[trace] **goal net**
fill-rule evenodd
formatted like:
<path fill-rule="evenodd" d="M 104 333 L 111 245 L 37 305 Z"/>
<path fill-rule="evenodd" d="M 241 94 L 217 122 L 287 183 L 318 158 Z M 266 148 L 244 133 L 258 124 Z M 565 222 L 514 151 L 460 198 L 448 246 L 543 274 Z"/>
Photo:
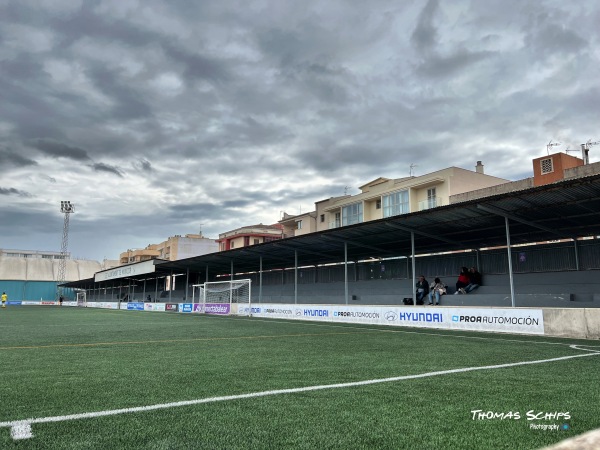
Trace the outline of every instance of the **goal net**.
<path fill-rule="evenodd" d="M 202 285 L 193 285 L 193 301 L 202 304 L 202 312 L 209 314 L 230 315 L 251 315 L 251 279 L 242 279 L 240 280 L 218 282 L 207 282 Z"/>
<path fill-rule="evenodd" d="M 84 291 L 78 291 L 76 294 L 77 306 L 80 307 L 85 307 L 87 306 L 86 297 L 86 292 Z"/>

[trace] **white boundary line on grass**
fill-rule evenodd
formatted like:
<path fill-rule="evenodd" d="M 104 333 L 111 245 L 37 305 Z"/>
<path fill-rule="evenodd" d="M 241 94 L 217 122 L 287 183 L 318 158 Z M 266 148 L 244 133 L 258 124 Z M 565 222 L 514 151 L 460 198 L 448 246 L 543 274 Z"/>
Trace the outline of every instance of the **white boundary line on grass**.
<path fill-rule="evenodd" d="M 262 397 L 284 394 L 289 394 L 312 391 L 360 386 L 421 378 L 483 370 L 497 369 L 567 360 L 576 358 L 600 355 L 600 351 L 581 348 L 577 345 L 569 346 L 576 350 L 585 351 L 589 353 L 539 360 L 476 367 L 470 367 L 419 374 L 335 384 L 310 386 L 306 387 L 274 390 L 227 396 L 215 397 L 136 407 L 92 412 L 68 415 L 0 422 L 0 428 L 10 427 L 12 440 L 19 440 L 33 438 L 32 424 L 58 422 L 124 414 L 149 411 L 216 402 Z"/>

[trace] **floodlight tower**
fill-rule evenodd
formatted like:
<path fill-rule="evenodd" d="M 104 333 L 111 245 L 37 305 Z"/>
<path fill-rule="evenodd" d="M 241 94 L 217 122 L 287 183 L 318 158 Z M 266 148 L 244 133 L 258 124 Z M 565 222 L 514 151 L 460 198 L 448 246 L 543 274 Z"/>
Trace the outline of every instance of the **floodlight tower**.
<path fill-rule="evenodd" d="M 69 222 L 70 214 L 75 212 L 74 209 L 74 205 L 69 201 L 61 201 L 61 213 L 64 213 L 64 219 L 63 234 L 59 266 L 57 281 L 57 285 L 64 283 L 66 276 L 66 266 L 67 254 L 68 242 Z M 58 292 L 59 296 L 62 295 L 62 287 L 58 287 Z"/>

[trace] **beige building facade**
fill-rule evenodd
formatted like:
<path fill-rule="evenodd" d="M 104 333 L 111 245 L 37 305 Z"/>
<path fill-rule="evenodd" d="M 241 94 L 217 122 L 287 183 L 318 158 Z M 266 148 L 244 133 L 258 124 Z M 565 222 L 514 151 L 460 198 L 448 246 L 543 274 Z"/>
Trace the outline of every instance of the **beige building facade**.
<path fill-rule="evenodd" d="M 449 204 L 452 195 L 507 183 L 508 180 L 484 174 L 482 165 L 479 160 L 474 172 L 457 167 L 451 167 L 420 176 L 416 176 L 394 179 L 380 177 L 360 187 L 361 192 L 357 195 L 337 197 L 316 202 L 316 231 L 320 231 L 424 210 Z"/>
<path fill-rule="evenodd" d="M 142 249 L 130 249 L 120 254 L 120 264 L 125 264 L 141 262 L 153 259 L 163 259 L 172 261 L 215 252 L 219 250 L 217 240 L 206 238 L 200 234 L 186 234 L 185 236 L 177 235 L 170 237 L 165 241 L 158 244 L 151 244 Z"/>

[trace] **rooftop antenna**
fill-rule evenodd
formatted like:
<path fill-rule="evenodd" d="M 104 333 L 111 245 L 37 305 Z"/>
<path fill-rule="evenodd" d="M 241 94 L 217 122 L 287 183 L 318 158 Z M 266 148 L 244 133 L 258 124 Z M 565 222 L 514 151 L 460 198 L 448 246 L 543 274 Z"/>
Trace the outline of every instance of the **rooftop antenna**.
<path fill-rule="evenodd" d="M 583 161 L 584 159 L 584 164 L 587 165 L 589 164 L 589 151 L 590 147 L 596 145 L 600 144 L 600 141 L 598 141 L 592 142 L 590 138 L 585 144 L 581 144 L 582 156 Z"/>
<path fill-rule="evenodd" d="M 550 140 L 546 147 L 547 147 L 547 154 L 549 155 L 552 147 L 561 145 L 561 143 L 553 143 L 552 140 Z"/>
<path fill-rule="evenodd" d="M 409 172 L 409 176 L 413 176 L 413 169 L 416 167 L 418 167 L 418 165 L 414 164 L 411 163 L 410 165 Z"/>
<path fill-rule="evenodd" d="M 199 234 L 202 238 L 202 228 L 203 224 L 202 223 L 198 224 L 200 225 L 199 230 Z"/>
<path fill-rule="evenodd" d="M 344 188 L 344 194 L 346 197 L 347 193 L 347 192 L 349 188 L 350 187 L 346 186 Z"/>

